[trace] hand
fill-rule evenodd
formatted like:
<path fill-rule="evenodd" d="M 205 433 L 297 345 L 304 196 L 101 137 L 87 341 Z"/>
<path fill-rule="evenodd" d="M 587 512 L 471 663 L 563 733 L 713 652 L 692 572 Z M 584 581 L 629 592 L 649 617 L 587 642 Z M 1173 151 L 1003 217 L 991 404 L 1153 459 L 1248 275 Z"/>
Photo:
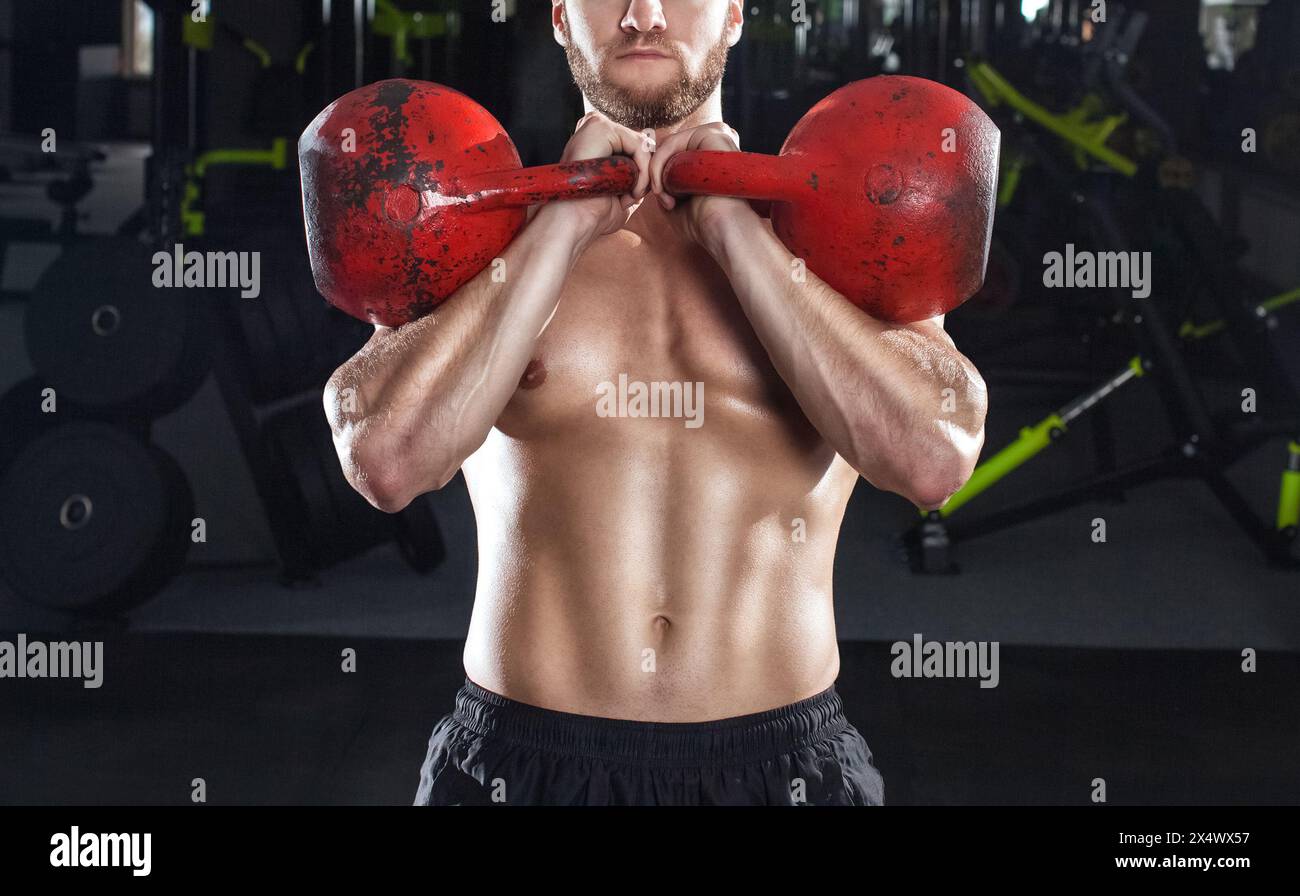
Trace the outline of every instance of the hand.
<path fill-rule="evenodd" d="M 562 206 L 567 217 L 572 216 L 585 241 L 618 231 L 625 225 L 648 191 L 650 162 L 654 148 L 653 138 L 614 122 L 601 113 L 592 111 L 580 119 L 562 155 L 561 162 L 567 162 L 618 155 L 630 156 L 636 164 L 639 174 L 631 193 L 618 196 L 604 196 L 558 201 L 549 205 Z"/>
<path fill-rule="evenodd" d="M 724 122 L 714 122 L 670 135 L 657 147 L 650 161 L 650 189 L 662 206 L 670 212 L 669 218 L 685 237 L 706 246 L 730 222 L 742 217 L 757 214 L 747 200 L 732 197 L 705 195 L 690 196 L 678 209 L 679 200 L 666 191 L 663 182 L 663 171 L 669 160 L 677 153 L 689 150 L 710 150 L 739 152 L 739 134 Z"/>

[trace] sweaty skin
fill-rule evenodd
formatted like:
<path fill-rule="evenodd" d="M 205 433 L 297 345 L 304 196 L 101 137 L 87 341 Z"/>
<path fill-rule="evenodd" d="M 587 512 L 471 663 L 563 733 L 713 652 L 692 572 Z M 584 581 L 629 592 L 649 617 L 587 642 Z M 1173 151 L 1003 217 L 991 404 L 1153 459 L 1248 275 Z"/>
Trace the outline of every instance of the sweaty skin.
<path fill-rule="evenodd" d="M 739 0 L 553 0 L 553 22 L 589 107 L 564 153 L 564 161 L 623 153 L 642 171 L 632 195 L 552 203 L 539 209 L 502 254 L 504 280 L 484 271 L 427 316 L 395 330 L 377 326 L 371 341 L 329 380 L 324 401 L 344 473 L 373 505 L 392 513 L 464 470 L 478 526 L 478 582 L 464 658 L 467 677 L 486 689 L 550 710 L 639 721 L 695 722 L 760 712 L 810 697 L 834 683 L 839 667 L 832 599 L 832 564 L 845 506 L 859 476 L 924 508 L 939 506 L 969 478 L 983 441 L 985 384 L 943 331 L 942 318 L 895 326 L 870 318 L 815 276 L 791 277 L 796 261 L 747 202 L 723 197 L 674 198 L 663 190 L 661 171 L 672 154 L 689 149 L 738 150 L 736 134 L 722 123 L 718 60 L 739 39 L 744 10 Z M 628 383 L 669 383 L 704 400 L 695 418 L 602 415 L 602 389 Z M 684 104 L 695 110 L 667 127 L 659 123 Z M 653 145 L 635 128 L 654 127 Z M 713 91 L 697 104 L 702 79 Z"/>
<path fill-rule="evenodd" d="M 481 686 L 524 702 L 587 715 L 662 721 L 705 720 L 756 712 L 802 699 L 830 686 L 839 670 L 830 579 L 840 520 L 858 475 L 817 435 L 774 370 L 724 275 L 706 251 L 673 235 L 657 202 L 642 202 L 623 231 L 596 240 L 569 275 L 556 313 L 535 346 L 533 364 L 545 365 L 545 383 L 532 390 L 523 382 L 486 441 L 462 466 L 478 522 L 480 577 L 464 658 L 467 675 Z M 689 429 L 684 418 L 597 417 L 597 384 L 617 381 L 621 372 L 630 380 L 704 384 L 703 425 Z"/>

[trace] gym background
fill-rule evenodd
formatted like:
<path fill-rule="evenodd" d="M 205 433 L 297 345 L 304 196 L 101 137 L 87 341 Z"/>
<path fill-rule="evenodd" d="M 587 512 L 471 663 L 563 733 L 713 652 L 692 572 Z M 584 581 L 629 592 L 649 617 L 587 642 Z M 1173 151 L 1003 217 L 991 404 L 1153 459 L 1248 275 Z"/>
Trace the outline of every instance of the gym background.
<path fill-rule="evenodd" d="M 0 637 L 104 641 L 101 687 L 64 680 L 0 678 L 0 802 L 10 804 L 189 804 L 199 777 L 208 803 L 410 803 L 430 730 L 456 691 L 475 578 L 474 520 L 461 479 L 391 518 L 372 509 L 343 482 L 320 405 L 321 385 L 371 330 L 329 307 L 315 291 L 304 247 L 295 140 L 323 105 L 360 84 L 396 75 L 442 82 L 469 94 L 503 121 L 527 165 L 556 161 L 582 109 L 541 0 L 211 0 L 198 23 L 190 0 L 0 0 Z M 724 82 L 724 113 L 751 151 L 776 152 L 799 115 L 838 85 L 888 71 L 936 79 L 969 93 L 1003 129 L 999 206 L 985 289 L 948 318 L 948 329 L 991 386 L 987 441 L 977 479 L 942 512 L 923 519 L 905 500 L 862 486 L 850 503 L 838 551 L 836 601 L 847 712 L 872 745 L 892 804 L 1090 804 L 1146 804 L 1295 804 L 1300 798 L 1295 736 L 1300 684 L 1300 577 L 1294 567 L 1300 455 L 1300 2 L 1172 0 L 1107 4 L 1100 22 L 1091 0 L 808 0 L 802 17 L 784 0 L 752 0 Z M 151 253 L 175 248 L 261 251 L 261 293 L 153 287 Z M 999 682 L 894 677 L 891 645 L 916 639 L 1000 644 Z M 1152 252 L 1151 289 L 1044 285 L 1045 258 L 1068 249 Z"/>

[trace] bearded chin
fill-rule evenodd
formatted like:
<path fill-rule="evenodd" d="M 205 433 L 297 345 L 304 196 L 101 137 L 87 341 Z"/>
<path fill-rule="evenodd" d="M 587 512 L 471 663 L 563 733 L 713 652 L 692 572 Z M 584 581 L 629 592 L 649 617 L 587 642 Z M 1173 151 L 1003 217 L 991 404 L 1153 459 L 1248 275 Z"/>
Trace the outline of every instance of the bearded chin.
<path fill-rule="evenodd" d="M 729 47 L 724 36 L 709 52 L 698 74 L 693 76 L 685 72 L 675 81 L 652 93 L 642 89 L 627 89 L 619 87 L 599 75 L 583 54 L 568 44 L 565 49 L 575 83 L 594 108 L 614 121 L 634 130 L 664 128 L 680 122 L 692 113 L 713 94 L 723 76 Z"/>

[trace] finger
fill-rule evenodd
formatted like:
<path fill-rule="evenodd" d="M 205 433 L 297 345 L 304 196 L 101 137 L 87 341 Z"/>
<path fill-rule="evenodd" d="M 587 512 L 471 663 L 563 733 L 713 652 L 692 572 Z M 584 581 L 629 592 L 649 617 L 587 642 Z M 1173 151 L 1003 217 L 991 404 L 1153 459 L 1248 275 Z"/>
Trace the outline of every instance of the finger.
<path fill-rule="evenodd" d="M 600 130 L 599 123 L 600 113 L 593 111 L 580 118 L 575 126 L 574 135 L 567 143 L 561 157 L 560 162 L 571 162 L 601 154 L 598 150 L 593 152 L 590 147 L 594 141 L 598 147 Z"/>
<path fill-rule="evenodd" d="M 688 136 L 679 133 L 670 136 L 661 142 L 653 157 L 650 161 L 649 172 L 649 181 L 651 190 L 661 196 L 665 194 L 663 182 L 663 172 L 665 167 L 674 155 L 684 147 L 688 145 Z"/>
<path fill-rule="evenodd" d="M 603 119 L 606 129 L 602 132 L 608 141 L 609 155 L 620 154 L 628 156 L 636 162 L 638 171 L 631 194 L 637 199 L 646 194 L 649 183 L 648 170 L 654 144 L 647 145 L 645 134 Z"/>
<path fill-rule="evenodd" d="M 638 167 L 638 177 L 636 183 L 635 195 L 639 198 L 644 197 L 650 190 L 650 173 L 652 169 L 654 155 L 658 150 L 657 139 L 653 129 L 648 128 L 639 132 L 640 144 L 634 158 Z"/>
<path fill-rule="evenodd" d="M 716 129 L 699 131 L 697 138 L 692 140 L 692 149 L 716 151 L 737 151 L 738 147 L 728 131 L 722 127 Z"/>

